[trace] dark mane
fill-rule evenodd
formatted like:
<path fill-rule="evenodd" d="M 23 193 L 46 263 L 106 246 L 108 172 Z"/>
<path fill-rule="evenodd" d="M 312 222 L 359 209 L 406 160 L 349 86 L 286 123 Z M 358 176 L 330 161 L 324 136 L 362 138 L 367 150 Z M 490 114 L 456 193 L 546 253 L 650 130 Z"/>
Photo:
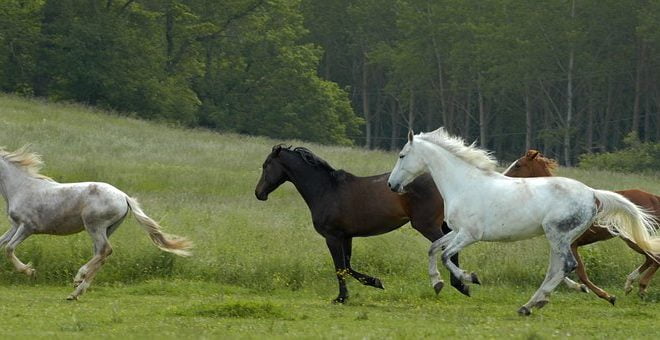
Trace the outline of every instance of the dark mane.
<path fill-rule="evenodd" d="M 326 161 L 316 155 L 310 150 L 304 147 L 296 147 L 292 149 L 292 146 L 287 146 L 284 144 L 278 144 L 273 147 L 273 151 L 278 151 L 283 149 L 289 151 L 297 153 L 306 164 L 325 170 L 333 177 L 337 179 L 345 178 L 346 175 L 351 175 L 343 170 L 334 168 Z"/>
<path fill-rule="evenodd" d="M 336 170 L 324 160 L 317 156 L 308 149 L 304 147 L 297 147 L 292 150 L 298 153 L 305 162 L 310 165 L 323 168 L 330 172 L 334 172 L 338 170 Z"/>

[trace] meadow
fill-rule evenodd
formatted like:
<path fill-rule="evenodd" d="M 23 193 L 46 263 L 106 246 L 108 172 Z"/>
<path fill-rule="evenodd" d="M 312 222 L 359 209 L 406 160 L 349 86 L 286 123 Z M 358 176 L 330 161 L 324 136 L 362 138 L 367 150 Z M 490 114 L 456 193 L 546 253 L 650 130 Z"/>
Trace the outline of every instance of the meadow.
<path fill-rule="evenodd" d="M 77 302 L 66 301 L 76 270 L 92 256 L 91 243 L 86 233 L 64 237 L 39 235 L 30 237 L 17 250 L 18 257 L 33 264 L 38 274 L 32 279 L 15 272 L 4 256 L 0 263 L 0 336 L 41 337 L 97 336 L 138 338 L 149 336 L 178 337 L 287 337 L 412 338 L 445 336 L 479 338 L 612 337 L 653 338 L 659 310 L 660 289 L 652 283 L 645 301 L 634 294 L 623 296 L 624 277 L 642 262 L 642 258 L 616 239 L 580 249 L 592 281 L 619 297 L 615 308 L 591 294 L 579 294 L 559 286 L 547 307 L 524 319 L 515 313 L 542 281 L 547 265 L 548 246 L 543 238 L 508 244 L 480 243 L 461 252 L 462 267 L 479 273 L 483 285 L 472 288 L 472 298 L 464 297 L 448 286 L 436 297 L 426 275 L 428 242 L 408 225 L 387 235 L 354 240 L 353 268 L 382 279 L 387 290 L 381 291 L 348 280 L 351 298 L 345 306 L 329 303 L 338 294 L 332 262 L 323 239 L 313 229 L 307 207 L 290 183 L 285 184 L 262 203 L 253 196 L 263 161 L 275 143 L 306 146 L 334 166 L 362 176 L 390 171 L 396 160 L 394 153 L 210 132 L 133 119 L 76 105 L 47 103 L 0 94 L 0 144 L 11 150 L 29 143 L 32 150 L 42 155 L 46 165 L 42 172 L 60 182 L 95 181 L 109 182 L 140 201 L 145 212 L 160 222 L 167 232 L 187 236 L 195 242 L 194 257 L 179 258 L 156 249 L 131 216 L 111 238 L 114 252 L 87 293 Z M 638 175 L 560 168 L 557 174 L 578 179 L 593 187 L 612 190 L 638 188 L 660 194 L 660 175 Z M 9 228 L 3 216 L 0 233 Z"/>

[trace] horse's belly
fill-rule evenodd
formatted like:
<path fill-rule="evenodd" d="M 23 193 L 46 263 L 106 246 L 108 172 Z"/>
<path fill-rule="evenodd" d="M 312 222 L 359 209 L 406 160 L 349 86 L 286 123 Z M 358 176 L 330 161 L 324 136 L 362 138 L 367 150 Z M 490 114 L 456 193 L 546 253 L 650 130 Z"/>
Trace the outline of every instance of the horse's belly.
<path fill-rule="evenodd" d="M 482 237 L 482 241 L 503 242 L 510 242 L 528 239 L 538 236 L 543 234 L 543 229 L 540 223 L 537 227 L 529 225 L 512 227 L 508 226 L 503 226 L 499 228 L 492 228 L 484 230 Z"/>

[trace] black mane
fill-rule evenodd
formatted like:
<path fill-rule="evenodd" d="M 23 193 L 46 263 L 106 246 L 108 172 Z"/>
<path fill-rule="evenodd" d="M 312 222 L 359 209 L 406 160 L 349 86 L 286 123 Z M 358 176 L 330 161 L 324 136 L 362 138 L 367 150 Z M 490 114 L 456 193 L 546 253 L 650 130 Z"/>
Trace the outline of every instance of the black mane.
<path fill-rule="evenodd" d="M 273 150 L 282 149 L 293 152 L 298 154 L 305 163 L 312 166 L 328 171 L 329 174 L 335 178 L 339 179 L 344 177 L 348 173 L 340 169 L 336 169 L 332 167 L 329 163 L 316 155 L 310 150 L 304 147 L 296 147 L 292 149 L 292 146 L 286 146 L 283 144 L 279 144 L 275 146 L 274 145 Z"/>

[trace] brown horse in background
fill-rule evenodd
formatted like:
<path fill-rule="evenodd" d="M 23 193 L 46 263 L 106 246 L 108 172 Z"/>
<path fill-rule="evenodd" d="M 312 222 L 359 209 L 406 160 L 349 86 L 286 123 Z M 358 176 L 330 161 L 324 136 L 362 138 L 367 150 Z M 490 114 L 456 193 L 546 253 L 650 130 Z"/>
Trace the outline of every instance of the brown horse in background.
<path fill-rule="evenodd" d="M 584 265 L 577 250 L 578 247 L 610 239 L 616 236 L 610 233 L 608 229 L 594 225 L 572 243 L 571 249 L 578 263 L 576 271 L 580 280 L 597 295 L 613 304 L 617 301 L 615 296 L 608 293 L 591 282 L 586 273 Z M 529 150 L 525 155 L 516 161 L 505 171 L 504 175 L 512 177 L 543 177 L 552 176 L 552 170 L 556 169 L 557 165 L 556 161 L 546 158 L 536 150 Z M 646 253 L 634 243 L 629 240 L 622 238 L 630 248 L 645 256 L 645 262 L 638 268 L 628 275 L 625 286 L 626 295 L 632 290 L 632 283 L 641 275 L 639 282 L 639 295 L 643 297 L 650 281 L 660 265 L 660 257 L 654 257 Z M 660 219 L 660 197 L 640 190 L 633 189 L 631 190 L 616 191 L 632 202 L 650 212 Z M 565 282 L 572 288 L 580 288 L 586 292 L 584 288 L 566 277 Z"/>
<path fill-rule="evenodd" d="M 308 149 L 301 147 L 291 148 L 276 144 L 263 163 L 261 176 L 255 190 L 255 195 L 259 200 L 266 201 L 270 193 L 288 180 L 294 185 L 308 206 L 312 216 L 312 220 L 315 230 L 324 237 L 334 262 L 339 288 L 339 294 L 333 302 L 344 303 L 349 296 L 345 278 L 351 276 L 365 285 L 383 289 L 380 279 L 355 271 L 350 264 L 352 252 L 352 238 L 379 235 L 395 230 L 410 221 L 412 226 L 432 243 L 451 231 L 444 222 L 444 207 L 442 198 L 429 174 L 421 177 L 410 184 L 408 194 L 400 195 L 392 192 L 387 185 L 388 173 L 366 177 L 359 177 L 342 170 L 335 169 Z M 464 285 L 459 278 L 451 276 L 451 285 L 469 297 L 469 286 Z M 442 282 L 433 287 L 438 294 L 443 286 Z M 458 254 L 452 257 L 452 262 L 458 264 Z"/>

